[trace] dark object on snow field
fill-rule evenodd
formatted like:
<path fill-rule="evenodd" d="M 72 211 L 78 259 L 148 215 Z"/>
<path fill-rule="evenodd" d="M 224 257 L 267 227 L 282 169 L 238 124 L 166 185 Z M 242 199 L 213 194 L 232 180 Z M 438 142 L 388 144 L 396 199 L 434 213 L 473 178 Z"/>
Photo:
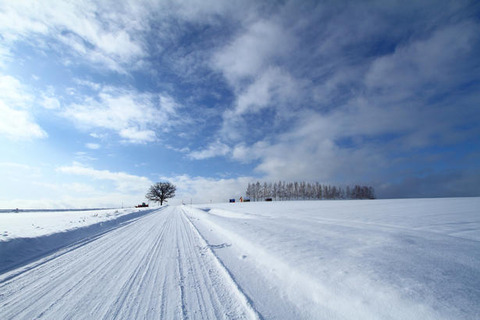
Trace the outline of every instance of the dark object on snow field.
<path fill-rule="evenodd" d="M 134 206 L 137 208 L 145 207 L 149 207 L 149 205 L 144 202 L 142 202 L 142 204 Z"/>

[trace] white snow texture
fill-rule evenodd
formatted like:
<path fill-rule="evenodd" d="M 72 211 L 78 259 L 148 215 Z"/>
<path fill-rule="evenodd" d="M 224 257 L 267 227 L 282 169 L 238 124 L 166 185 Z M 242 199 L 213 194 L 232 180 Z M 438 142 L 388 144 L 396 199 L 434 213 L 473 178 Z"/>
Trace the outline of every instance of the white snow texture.
<path fill-rule="evenodd" d="M 371 201 L 308 201 L 210 204 L 190 206 L 170 206 L 159 209 L 134 209 L 71 211 L 0 212 L 0 319 L 438 319 L 480 319 L 480 198 L 452 198 L 448 199 L 377 200 Z"/>

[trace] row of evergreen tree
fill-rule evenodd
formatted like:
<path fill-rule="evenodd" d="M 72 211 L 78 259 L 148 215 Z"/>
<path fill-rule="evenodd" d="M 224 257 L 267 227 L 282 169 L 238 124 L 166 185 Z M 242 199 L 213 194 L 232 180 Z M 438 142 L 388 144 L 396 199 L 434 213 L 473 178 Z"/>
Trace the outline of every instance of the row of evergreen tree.
<path fill-rule="evenodd" d="M 274 200 L 312 200 L 335 199 L 375 199 L 375 193 L 373 187 L 356 185 L 343 187 L 327 185 L 323 185 L 317 182 L 316 183 L 302 182 L 287 182 L 281 181 L 273 183 L 269 183 L 265 182 L 261 183 L 257 181 L 256 183 L 249 183 L 246 192 L 246 197 L 254 201 L 262 201 L 267 198 L 270 198 Z"/>

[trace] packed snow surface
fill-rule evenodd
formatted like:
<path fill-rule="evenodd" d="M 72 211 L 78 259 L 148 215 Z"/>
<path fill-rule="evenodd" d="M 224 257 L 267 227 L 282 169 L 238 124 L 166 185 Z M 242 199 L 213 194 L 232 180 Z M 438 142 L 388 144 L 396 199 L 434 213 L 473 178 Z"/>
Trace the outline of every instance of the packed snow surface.
<path fill-rule="evenodd" d="M 163 210 L 157 210 L 133 222 L 123 225 L 100 236 L 80 242 L 30 264 L 3 274 L 0 278 L 0 319 L 7 319 L 181 319 L 191 318 L 208 319 L 258 319 L 258 315 L 225 269 L 179 207 L 169 207 Z"/>
<path fill-rule="evenodd" d="M 480 319 L 480 198 L 379 200 L 371 201 L 307 201 L 216 204 L 172 207 L 121 214 L 116 219 L 71 229 L 65 228 L 68 212 L 62 214 L 57 227 L 51 223 L 46 234 L 39 235 L 30 229 L 31 220 L 0 218 L 0 228 L 8 233 L 0 243 L 0 319 L 47 318 L 144 319 Z M 32 252 L 26 249 L 32 241 L 37 249 Z M 39 219 L 33 225 L 47 226 Z M 50 249 L 42 251 L 42 242 Z"/>

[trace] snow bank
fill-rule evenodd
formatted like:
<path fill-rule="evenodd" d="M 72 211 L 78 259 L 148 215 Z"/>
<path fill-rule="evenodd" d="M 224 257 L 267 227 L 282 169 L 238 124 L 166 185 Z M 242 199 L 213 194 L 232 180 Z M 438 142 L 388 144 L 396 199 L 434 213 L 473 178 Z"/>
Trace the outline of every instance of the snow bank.
<path fill-rule="evenodd" d="M 0 273 L 22 265 L 35 259 L 82 240 L 96 237 L 107 231 L 126 223 L 131 222 L 138 218 L 159 209 L 139 209 L 129 208 L 127 209 L 87 210 L 58 211 L 54 210 L 7 212 L 0 213 Z"/>
<path fill-rule="evenodd" d="M 15 238 L 28 238 L 39 237 L 55 233 L 64 232 L 115 219 L 124 215 L 128 215 L 135 212 L 145 211 L 147 209 L 141 208 L 126 208 L 124 209 L 71 210 L 39 210 L 17 211 L 0 212 L 0 241 L 8 241 Z"/>

